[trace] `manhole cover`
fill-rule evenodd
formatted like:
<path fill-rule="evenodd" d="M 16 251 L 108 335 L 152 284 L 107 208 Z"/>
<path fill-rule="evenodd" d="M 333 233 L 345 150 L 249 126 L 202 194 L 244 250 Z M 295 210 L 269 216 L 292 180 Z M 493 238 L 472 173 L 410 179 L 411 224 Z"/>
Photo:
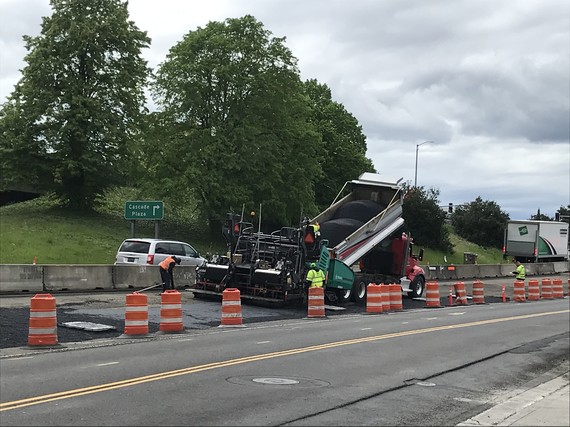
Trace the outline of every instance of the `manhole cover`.
<path fill-rule="evenodd" d="M 291 379 L 283 378 L 255 378 L 251 381 L 258 383 L 264 384 L 283 385 L 290 385 L 297 384 L 300 382 L 299 381 Z"/>
<path fill-rule="evenodd" d="M 245 385 L 270 386 L 292 386 L 304 388 L 321 387 L 329 386 L 331 384 L 325 381 L 315 379 L 289 376 L 291 377 L 271 377 L 249 376 L 241 376 L 237 377 L 230 377 L 225 380 L 233 384 Z"/>

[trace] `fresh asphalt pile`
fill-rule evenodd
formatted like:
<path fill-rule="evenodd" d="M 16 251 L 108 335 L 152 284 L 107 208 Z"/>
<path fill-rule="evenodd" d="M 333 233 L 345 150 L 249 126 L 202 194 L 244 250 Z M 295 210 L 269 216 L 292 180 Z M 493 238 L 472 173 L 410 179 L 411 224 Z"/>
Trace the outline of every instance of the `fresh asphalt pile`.
<path fill-rule="evenodd" d="M 107 339 L 121 336 L 124 332 L 124 308 L 117 304 L 117 299 L 124 300 L 125 294 L 116 297 L 114 304 L 96 295 L 85 303 L 57 303 L 58 343 L 82 342 L 97 339 Z M 16 306 L 7 306 L 0 301 L 0 348 L 10 348 L 27 346 L 30 311 L 27 299 L 20 297 L 22 302 Z M 184 328 L 188 332 L 220 326 L 221 305 L 219 299 L 196 299 L 189 297 L 189 304 L 183 304 Z M 307 308 L 299 306 L 282 307 L 253 304 L 243 301 L 242 306 L 243 324 L 289 319 L 301 319 L 307 316 Z M 160 304 L 156 304 L 160 299 L 160 291 L 151 291 L 149 295 L 149 335 L 159 331 L 160 321 Z M 366 307 L 350 303 L 336 307 L 327 306 L 326 317 L 349 314 L 361 314 L 366 312 Z M 95 331 L 65 326 L 68 322 L 87 322 L 114 328 L 109 330 Z M 404 310 L 425 308 L 426 304 L 425 299 L 409 299 L 404 296 L 402 301 Z M 486 297 L 486 303 L 501 302 L 499 297 Z M 449 302 L 447 297 L 441 297 L 441 306 L 448 306 Z M 59 295 L 53 295 L 58 301 Z M 186 295 L 191 293 L 181 291 Z M 151 307 L 151 299 L 154 303 Z"/>

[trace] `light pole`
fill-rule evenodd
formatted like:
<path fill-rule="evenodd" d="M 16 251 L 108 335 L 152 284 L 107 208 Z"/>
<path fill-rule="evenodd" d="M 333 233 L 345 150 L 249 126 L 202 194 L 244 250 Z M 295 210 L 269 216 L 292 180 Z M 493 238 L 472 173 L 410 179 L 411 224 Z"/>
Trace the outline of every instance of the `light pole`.
<path fill-rule="evenodd" d="M 429 143 L 434 143 L 434 141 L 425 141 L 421 143 L 416 145 L 416 149 L 415 168 L 415 173 L 414 186 L 416 189 L 417 185 L 417 175 L 418 161 L 418 157 L 419 147 L 424 144 Z"/>

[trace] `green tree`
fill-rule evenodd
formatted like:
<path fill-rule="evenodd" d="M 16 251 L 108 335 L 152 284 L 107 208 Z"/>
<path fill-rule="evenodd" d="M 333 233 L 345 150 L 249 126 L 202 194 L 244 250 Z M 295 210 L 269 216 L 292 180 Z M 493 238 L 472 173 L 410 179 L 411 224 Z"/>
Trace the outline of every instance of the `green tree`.
<path fill-rule="evenodd" d="M 23 36 L 28 52 L 22 77 L 0 113 L 1 187 L 28 182 L 56 192 L 68 206 L 80 209 L 90 208 L 97 193 L 109 185 L 121 182 L 129 146 L 140 138 L 140 122 L 145 102 L 144 89 L 149 71 L 140 51 L 149 46 L 150 39 L 130 21 L 126 1 L 114 0 L 50 0 L 53 14 L 43 20 L 40 36 Z"/>
<path fill-rule="evenodd" d="M 243 204 L 248 212 L 262 206 L 263 221 L 285 224 L 298 223 L 301 213 L 315 213 L 314 182 L 322 176 L 321 164 L 322 146 L 317 133 L 309 121 L 310 107 L 300 79 L 296 59 L 284 44 L 285 39 L 274 37 L 251 15 L 240 18 L 208 23 L 206 27 L 191 31 L 170 49 L 167 59 L 158 68 L 152 88 L 153 96 L 161 111 L 155 122 L 154 134 L 159 139 L 148 140 L 145 149 L 149 159 L 152 183 L 165 192 L 172 191 L 192 193 L 199 201 L 198 207 L 207 220 L 216 219 L 231 209 L 240 212 Z"/>
<path fill-rule="evenodd" d="M 404 189 L 405 193 L 402 216 L 408 229 L 413 237 L 415 242 L 419 245 L 450 252 L 452 251 L 452 246 L 449 236 L 449 232 L 445 224 L 446 213 L 439 206 L 439 190 L 432 188 L 426 190 L 424 187 L 409 187 L 405 184 Z"/>
<path fill-rule="evenodd" d="M 508 214 L 502 211 L 498 205 L 492 201 L 484 201 L 480 196 L 474 201 L 457 207 L 451 217 L 451 221 L 454 228 L 458 235 L 472 242 L 484 247 L 488 247 L 501 248 L 503 244 L 505 225 L 510 218 Z"/>
<path fill-rule="evenodd" d="M 331 89 L 325 84 L 319 84 L 314 78 L 304 83 L 305 92 L 310 99 L 312 108 L 311 120 L 319 133 L 323 142 L 322 165 L 324 176 L 316 183 L 316 202 L 322 208 L 330 205 L 346 181 L 354 179 L 364 172 L 376 172 L 370 159 L 366 157 L 367 146 L 366 137 L 362 131 L 362 127 L 354 116 L 347 111 L 343 105 L 332 100 Z"/>
<path fill-rule="evenodd" d="M 536 220 L 547 221 L 551 221 L 554 219 L 544 214 L 540 213 L 540 211 L 538 211 L 538 213 L 534 215 L 531 215 L 530 220 Z"/>

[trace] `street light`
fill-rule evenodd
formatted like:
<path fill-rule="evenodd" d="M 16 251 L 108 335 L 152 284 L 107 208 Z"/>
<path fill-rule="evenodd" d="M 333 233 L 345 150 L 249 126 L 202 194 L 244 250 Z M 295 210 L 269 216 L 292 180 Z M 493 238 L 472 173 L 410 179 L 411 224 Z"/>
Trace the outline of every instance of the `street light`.
<path fill-rule="evenodd" d="M 418 161 L 418 157 L 419 147 L 424 144 L 429 143 L 434 143 L 434 141 L 426 141 L 416 145 L 416 150 L 415 169 L 415 173 L 414 186 L 416 189 L 417 185 L 417 173 Z"/>

